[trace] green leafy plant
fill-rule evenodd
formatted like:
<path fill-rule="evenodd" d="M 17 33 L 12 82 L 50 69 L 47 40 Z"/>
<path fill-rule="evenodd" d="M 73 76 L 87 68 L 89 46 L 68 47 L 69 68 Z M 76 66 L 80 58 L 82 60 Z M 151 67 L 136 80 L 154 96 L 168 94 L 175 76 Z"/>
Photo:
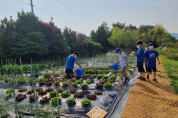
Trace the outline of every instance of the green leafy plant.
<path fill-rule="evenodd" d="M 72 106 L 76 104 L 75 98 L 68 98 L 66 101 L 66 102 L 68 106 Z"/>
<path fill-rule="evenodd" d="M 55 86 L 59 86 L 60 85 L 60 81 L 55 81 L 54 84 Z"/>
<path fill-rule="evenodd" d="M 44 78 L 40 78 L 36 81 L 39 83 L 41 81 L 43 81 L 47 82 L 48 80 Z"/>
<path fill-rule="evenodd" d="M 61 103 L 61 98 L 60 97 L 56 97 L 51 99 L 51 104 L 55 106 L 57 106 L 57 99 L 59 104 Z"/>
<path fill-rule="evenodd" d="M 52 73 L 48 72 L 44 73 L 43 77 L 44 75 L 44 78 L 48 78 L 52 76 Z"/>
<path fill-rule="evenodd" d="M 108 77 L 109 76 L 105 75 L 104 74 L 103 79 L 108 79 Z"/>
<path fill-rule="evenodd" d="M 103 78 L 103 74 L 98 74 L 97 77 L 97 79 L 99 79 Z"/>
<path fill-rule="evenodd" d="M 63 91 L 61 94 L 62 98 L 66 98 L 70 96 L 72 94 L 68 91 Z"/>
<path fill-rule="evenodd" d="M 110 77 L 110 79 L 116 79 L 117 74 L 116 76 L 116 74 L 112 74 Z"/>
<path fill-rule="evenodd" d="M 61 84 L 65 87 L 68 86 L 69 82 L 68 80 L 65 81 Z"/>
<path fill-rule="evenodd" d="M 88 85 L 83 83 L 82 82 L 81 87 L 82 90 L 86 90 L 88 87 Z"/>
<path fill-rule="evenodd" d="M 57 91 L 54 91 L 50 92 L 49 96 L 52 98 L 56 97 L 56 95 L 58 95 Z"/>
<path fill-rule="evenodd" d="M 75 82 L 73 82 L 72 85 L 75 89 L 76 88 L 78 87 L 78 84 Z"/>
<path fill-rule="evenodd" d="M 91 80 L 86 80 L 87 85 L 88 84 L 91 84 Z"/>
<path fill-rule="evenodd" d="M 104 87 L 107 88 L 111 87 L 113 85 L 109 82 L 105 82 L 107 83 L 104 83 Z"/>
<path fill-rule="evenodd" d="M 90 107 L 91 105 L 91 101 L 90 100 L 85 98 L 86 99 L 83 99 L 81 104 L 82 104 L 83 107 Z"/>
<path fill-rule="evenodd" d="M 76 80 L 77 85 L 78 84 L 81 84 L 83 82 L 79 80 Z"/>
<path fill-rule="evenodd" d="M 12 91 L 13 93 L 13 89 L 12 88 L 8 88 L 10 89 L 7 89 L 6 94 L 4 97 L 4 98 L 7 102 L 9 99 L 10 98 L 13 96 Z"/>
<path fill-rule="evenodd" d="M 75 82 L 77 79 L 76 78 L 72 78 L 72 82 Z"/>

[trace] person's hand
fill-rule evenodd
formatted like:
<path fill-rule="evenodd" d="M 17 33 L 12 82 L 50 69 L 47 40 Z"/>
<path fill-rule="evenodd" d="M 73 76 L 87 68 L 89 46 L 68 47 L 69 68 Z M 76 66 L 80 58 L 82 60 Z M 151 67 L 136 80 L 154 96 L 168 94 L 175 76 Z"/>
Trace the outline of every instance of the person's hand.
<path fill-rule="evenodd" d="M 126 63 L 127 68 L 128 67 L 128 63 Z"/>
<path fill-rule="evenodd" d="M 160 65 L 160 62 L 158 62 L 158 65 Z"/>
<path fill-rule="evenodd" d="M 134 55 L 135 55 L 135 52 L 133 50 L 131 54 Z"/>

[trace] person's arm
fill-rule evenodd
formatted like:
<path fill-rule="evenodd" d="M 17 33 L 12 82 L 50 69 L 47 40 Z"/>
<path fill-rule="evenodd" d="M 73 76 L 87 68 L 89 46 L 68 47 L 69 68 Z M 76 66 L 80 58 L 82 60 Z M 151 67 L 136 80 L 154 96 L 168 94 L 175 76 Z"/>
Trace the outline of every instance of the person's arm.
<path fill-rule="evenodd" d="M 82 68 L 81 64 L 77 61 L 75 61 L 77 65 L 81 68 Z"/>
<path fill-rule="evenodd" d="M 117 64 L 121 61 L 119 60 L 115 62 L 117 63 L 115 64 Z"/>
<path fill-rule="evenodd" d="M 134 54 L 139 57 L 142 55 L 142 51 L 141 48 L 140 48 L 137 53 Z"/>
<path fill-rule="evenodd" d="M 158 64 L 160 64 L 159 56 L 156 57 L 158 61 Z"/>

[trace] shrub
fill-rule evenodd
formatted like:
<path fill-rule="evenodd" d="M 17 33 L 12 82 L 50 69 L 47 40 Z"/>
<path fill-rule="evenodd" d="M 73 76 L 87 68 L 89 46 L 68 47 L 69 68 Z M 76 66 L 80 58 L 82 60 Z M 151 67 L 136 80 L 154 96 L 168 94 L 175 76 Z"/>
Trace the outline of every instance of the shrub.
<path fill-rule="evenodd" d="M 109 82 L 105 82 L 107 83 L 104 83 L 104 87 L 107 88 L 111 87 L 113 85 Z"/>
<path fill-rule="evenodd" d="M 38 83 L 42 81 L 43 81 L 47 82 L 48 80 L 44 78 L 39 78 L 37 81 Z"/>
<path fill-rule="evenodd" d="M 73 77 L 72 82 L 74 82 L 78 79 L 74 78 Z"/>
<path fill-rule="evenodd" d="M 69 106 L 73 106 L 76 102 L 75 103 L 75 98 L 68 98 L 66 101 L 67 105 Z"/>
<path fill-rule="evenodd" d="M 55 81 L 54 84 L 55 86 L 59 86 L 60 85 L 60 81 Z"/>
<path fill-rule="evenodd" d="M 50 92 L 49 96 L 52 98 L 56 97 L 56 95 L 58 95 L 57 91 L 54 91 Z"/>
<path fill-rule="evenodd" d="M 68 80 L 65 81 L 61 84 L 65 87 L 66 86 L 68 86 L 69 82 Z"/>
<path fill-rule="evenodd" d="M 82 106 L 85 107 L 90 107 L 91 105 L 91 101 L 90 100 L 85 98 L 85 99 L 82 100 Z"/>
<path fill-rule="evenodd" d="M 91 84 L 91 80 L 86 80 L 87 85 L 88 84 Z"/>
<path fill-rule="evenodd" d="M 103 74 L 98 74 L 97 77 L 97 79 L 99 79 L 103 78 Z"/>
<path fill-rule="evenodd" d="M 110 77 L 110 79 L 116 79 L 117 74 L 116 76 L 116 74 L 112 74 Z"/>
<path fill-rule="evenodd" d="M 61 94 L 62 98 L 66 98 L 70 96 L 72 94 L 68 91 L 63 91 Z"/>
<path fill-rule="evenodd" d="M 57 99 L 59 104 L 61 103 L 61 98 L 60 97 L 56 97 L 51 99 L 51 104 L 55 106 L 57 106 Z"/>
<path fill-rule="evenodd" d="M 73 82 L 72 85 L 75 89 L 76 88 L 78 87 L 78 84 L 75 82 Z"/>
<path fill-rule="evenodd" d="M 88 87 L 88 85 L 86 84 L 81 84 L 81 88 L 82 90 L 86 90 Z"/>
<path fill-rule="evenodd" d="M 43 77 L 44 75 L 44 78 L 48 78 L 52 76 L 52 73 L 48 72 L 44 73 Z"/>

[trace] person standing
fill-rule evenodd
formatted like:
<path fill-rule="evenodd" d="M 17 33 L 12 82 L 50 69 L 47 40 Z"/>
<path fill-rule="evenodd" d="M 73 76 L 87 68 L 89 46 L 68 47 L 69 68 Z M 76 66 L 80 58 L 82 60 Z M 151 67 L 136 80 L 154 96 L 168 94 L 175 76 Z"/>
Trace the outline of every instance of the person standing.
<path fill-rule="evenodd" d="M 65 73 L 66 71 L 67 78 L 69 81 L 69 90 L 73 90 L 72 82 L 73 74 L 74 65 L 75 61 L 77 65 L 81 68 L 82 68 L 82 67 L 78 61 L 77 60 L 78 55 L 79 57 L 79 52 L 75 51 L 74 53 L 68 56 L 66 64 L 66 68 Z"/>
<path fill-rule="evenodd" d="M 138 70 L 140 73 L 140 77 L 138 79 L 145 81 L 146 81 L 144 68 L 143 65 L 143 64 L 145 60 L 145 52 L 143 47 L 142 46 L 143 42 L 140 40 L 141 41 L 137 41 L 137 44 L 136 42 L 138 50 L 136 54 L 133 50 L 132 53 L 132 54 L 137 56 L 137 64 Z"/>
<path fill-rule="evenodd" d="M 158 64 L 160 64 L 159 57 L 159 55 L 157 51 L 153 49 L 153 45 L 154 44 L 150 43 L 148 45 L 149 47 L 149 49 L 150 50 L 146 51 L 145 56 L 147 61 L 148 73 L 147 78 L 149 81 L 149 75 L 153 70 L 153 74 L 154 76 L 153 81 L 157 82 L 156 75 L 156 70 L 157 72 L 156 65 L 156 58 L 158 60 Z"/>
<path fill-rule="evenodd" d="M 119 60 L 115 63 L 119 63 L 120 61 L 121 71 L 121 72 L 125 79 L 123 83 L 128 84 L 129 80 L 130 82 L 130 78 L 128 78 L 128 76 L 126 72 L 126 69 L 128 65 L 128 61 L 127 57 L 124 52 L 121 51 L 120 48 L 116 48 L 115 50 L 115 54 L 119 54 Z"/>

